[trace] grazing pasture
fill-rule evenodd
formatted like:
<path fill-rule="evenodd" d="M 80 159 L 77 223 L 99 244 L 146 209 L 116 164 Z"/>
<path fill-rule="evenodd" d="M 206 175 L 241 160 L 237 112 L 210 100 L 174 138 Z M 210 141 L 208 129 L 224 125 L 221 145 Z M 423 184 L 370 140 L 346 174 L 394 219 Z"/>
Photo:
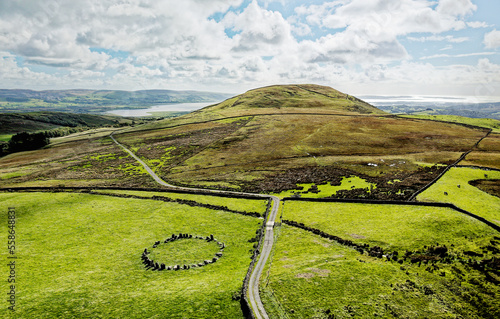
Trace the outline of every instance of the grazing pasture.
<path fill-rule="evenodd" d="M 16 213 L 17 293 L 16 318 L 81 318 L 86 317 L 101 318 L 152 318 L 157 317 L 180 318 L 243 318 L 239 302 L 232 299 L 238 295 L 252 257 L 253 243 L 249 241 L 254 238 L 263 220 L 223 211 L 144 199 L 121 198 L 77 193 L 0 193 L 0 212 L 2 220 L 7 220 L 7 207 L 15 207 Z M 214 263 L 202 267 L 175 271 L 158 271 L 146 270 L 141 260 L 141 255 L 146 247 L 151 251 L 153 243 L 181 233 L 203 236 L 213 235 L 216 240 L 224 243 L 223 255 Z M 166 250 L 156 251 L 156 256 L 168 265 L 195 258 L 207 259 L 219 251 L 219 245 L 199 240 L 199 245 L 193 240 L 181 240 L 164 245 Z M 7 307 L 0 309 L 0 317 L 7 317 Z M 3 239 L 7 237 L 5 226 L 1 231 Z M 5 261 L 7 252 L 5 248 L 1 253 Z"/>
<path fill-rule="evenodd" d="M 352 317 L 373 318 L 377 317 L 388 318 L 400 317 L 415 318 L 454 318 L 467 317 L 474 314 L 481 318 L 497 318 L 500 313 L 500 304 L 496 296 L 500 292 L 497 260 L 500 256 L 500 234 L 492 228 L 454 210 L 445 208 L 385 205 L 304 202 L 292 201 L 284 203 L 282 219 L 293 220 L 341 239 L 333 240 L 299 228 L 282 224 L 266 276 L 261 280 L 262 294 L 267 308 L 272 318 L 348 318 Z M 362 254 L 359 247 L 365 247 Z"/>

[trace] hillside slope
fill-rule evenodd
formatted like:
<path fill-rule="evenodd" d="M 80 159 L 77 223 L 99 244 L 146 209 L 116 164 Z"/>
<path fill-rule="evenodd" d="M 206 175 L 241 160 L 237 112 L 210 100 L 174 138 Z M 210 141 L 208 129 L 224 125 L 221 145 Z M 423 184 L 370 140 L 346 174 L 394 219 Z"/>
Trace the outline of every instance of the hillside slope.
<path fill-rule="evenodd" d="M 217 105 L 204 108 L 203 112 L 218 110 L 231 109 L 245 110 L 254 109 L 292 109 L 294 112 L 298 108 L 311 110 L 326 109 L 330 111 L 351 113 L 372 114 L 384 114 L 386 113 L 359 99 L 340 92 L 332 88 L 323 86 L 308 84 L 302 85 L 278 85 L 255 89 L 234 97 Z"/>
<path fill-rule="evenodd" d="M 304 84 L 300 85 L 277 85 L 254 89 L 228 99 L 220 103 L 208 106 L 202 109 L 195 111 L 176 120 L 175 124 L 211 120 L 235 116 L 267 114 L 288 114 L 292 113 L 325 114 L 351 114 L 382 115 L 386 113 L 367 103 L 353 96 L 348 95 L 329 87 L 310 84 Z M 167 125 L 171 122 L 166 122 Z"/>
<path fill-rule="evenodd" d="M 291 190 L 306 192 L 312 187 L 329 188 L 332 196 L 354 198 L 405 199 L 431 181 L 448 165 L 456 161 L 463 153 L 474 149 L 476 143 L 487 134 L 487 129 L 458 124 L 397 117 L 383 112 L 366 103 L 330 88 L 311 85 L 287 85 L 256 89 L 182 117 L 137 126 L 114 133 L 115 138 L 137 154 L 165 180 L 173 184 L 262 192 L 277 192 Z M 53 152 L 42 150 L 29 154 L 13 154 L 0 161 L 0 176 L 3 170 L 16 177 L 3 181 L 11 185 L 32 185 L 42 183 L 73 184 L 82 179 L 89 185 L 143 186 L 150 183 L 150 177 L 123 157 L 122 151 L 113 146 L 110 139 L 99 136 L 86 135 L 80 139 L 74 138 L 70 144 L 57 144 L 52 147 Z M 493 139 L 492 135 L 480 144 L 481 156 L 486 160 L 494 160 L 496 148 L 484 149 L 482 145 Z M 34 173 L 17 176 L 11 165 L 24 165 Z M 50 164 L 50 170 L 42 170 L 42 165 L 31 164 L 33 158 L 41 159 Z M 83 151 L 75 154 L 74 147 Z"/>
<path fill-rule="evenodd" d="M 23 132 L 33 132 L 51 129 L 63 126 L 68 127 L 84 126 L 89 127 L 97 127 L 122 123 L 130 123 L 132 120 L 116 116 L 109 116 L 82 114 L 77 114 L 58 112 L 30 112 L 28 113 L 0 113 L 0 135 L 5 134 L 13 134 Z"/>

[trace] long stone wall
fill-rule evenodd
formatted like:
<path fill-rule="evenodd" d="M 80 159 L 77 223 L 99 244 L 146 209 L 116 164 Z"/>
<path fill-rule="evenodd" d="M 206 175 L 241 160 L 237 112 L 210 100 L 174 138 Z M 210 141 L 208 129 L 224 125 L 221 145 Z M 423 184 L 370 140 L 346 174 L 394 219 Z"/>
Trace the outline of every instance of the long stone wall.
<path fill-rule="evenodd" d="M 289 201 L 296 201 L 319 202 L 325 202 L 348 203 L 373 204 L 380 205 L 394 205 L 417 206 L 436 207 L 445 208 L 449 208 L 461 213 L 469 216 L 482 222 L 496 230 L 500 232 L 500 226 L 494 223 L 489 221 L 484 218 L 465 210 L 458 207 L 453 204 L 447 203 L 443 203 L 417 202 L 397 201 L 375 200 L 348 199 L 318 198 L 284 198 L 282 202 Z"/>

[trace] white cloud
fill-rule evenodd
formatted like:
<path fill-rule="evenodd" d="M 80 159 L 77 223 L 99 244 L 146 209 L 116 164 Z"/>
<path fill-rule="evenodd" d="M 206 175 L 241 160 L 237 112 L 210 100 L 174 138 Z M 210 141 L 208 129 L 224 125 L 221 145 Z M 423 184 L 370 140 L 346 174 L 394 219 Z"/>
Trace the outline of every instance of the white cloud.
<path fill-rule="evenodd" d="M 0 2 L 0 51 L 4 52 L 0 57 L 0 87 L 101 87 L 131 89 L 149 88 L 204 89 L 223 91 L 236 91 L 268 84 L 309 82 L 329 85 L 350 92 L 359 88 L 373 91 L 382 84 L 399 91 L 398 84 L 409 89 L 419 86 L 426 89 L 447 88 L 457 80 L 463 90 L 466 82 L 459 71 L 471 77 L 471 86 L 484 75 L 496 81 L 493 72 L 499 66 L 486 59 L 481 59 L 481 65 L 467 67 L 459 66 L 435 67 L 429 62 L 438 57 L 457 58 L 471 55 L 460 51 L 448 51 L 449 55 L 439 55 L 439 47 L 419 44 L 429 41 L 441 42 L 445 45 L 470 41 L 460 30 L 487 27 L 487 23 L 465 20 L 477 7 L 469 0 L 335 0 L 312 5 L 305 1 L 293 11 L 292 2 L 280 0 L 92 0 L 58 1 L 19 0 Z M 411 53 L 400 42 L 405 38 L 415 42 L 408 49 L 430 47 L 429 51 L 420 63 L 411 63 Z M 496 29 L 485 36 L 484 45 L 491 49 L 500 47 Z M 284 18 L 283 14 L 266 8 L 286 8 L 292 15 Z M 473 56 L 486 56 L 494 52 L 479 52 Z M 442 35 L 453 30 L 453 35 Z"/>
<path fill-rule="evenodd" d="M 453 2 L 441 0 L 436 8 L 432 9 L 432 3 L 426 0 L 353 0 L 349 1 L 332 1 L 319 5 L 301 6 L 296 9 L 297 18 L 288 20 L 294 25 L 298 25 L 304 21 L 311 25 L 315 25 L 324 29 L 341 30 L 314 41 L 301 42 L 301 47 L 306 53 L 306 58 L 312 62 L 355 63 L 387 63 L 393 61 L 399 61 L 410 58 L 407 51 L 399 41 L 400 37 L 415 33 L 434 33 L 431 37 L 409 38 L 414 41 L 445 41 L 453 43 L 461 43 L 470 39 L 464 37 L 440 36 L 436 34 L 447 31 L 464 29 L 466 25 L 462 17 L 477 9 L 469 0 L 459 0 L 460 7 Z M 304 49 L 304 45 L 311 49 Z"/>
<path fill-rule="evenodd" d="M 419 42 L 436 41 L 440 41 L 438 42 L 444 41 L 452 43 L 460 43 L 465 42 L 471 40 L 467 37 L 454 37 L 450 35 L 446 36 L 439 36 L 433 35 L 433 36 L 414 38 L 416 37 L 407 37 L 408 40 L 413 41 Z"/>
<path fill-rule="evenodd" d="M 436 10 L 441 13 L 450 15 L 455 16 L 464 16 L 470 14 L 476 10 L 477 10 L 477 6 L 472 3 L 471 0 L 440 0 Z"/>
<path fill-rule="evenodd" d="M 226 15 L 223 21 L 225 25 L 240 33 L 234 36 L 235 44 L 232 49 L 235 52 L 247 51 L 254 52 L 258 52 L 262 55 L 277 54 L 277 50 L 286 45 L 293 45 L 294 40 L 291 34 L 290 26 L 280 13 L 266 10 L 261 8 L 255 0 L 253 0 L 243 12 L 239 14 L 230 12 Z"/>
<path fill-rule="evenodd" d="M 484 43 L 486 47 L 486 48 L 490 48 L 494 49 L 500 47 L 500 31 L 497 31 L 496 29 L 486 34 L 484 38 Z"/>
<path fill-rule="evenodd" d="M 419 58 L 422 60 L 425 60 L 439 58 L 459 58 L 463 57 L 480 56 L 487 56 L 497 54 L 494 52 L 478 52 L 476 53 L 458 54 L 454 55 L 444 54 L 440 54 L 429 56 Z"/>
<path fill-rule="evenodd" d="M 486 23 L 487 22 L 475 21 L 470 21 L 472 22 L 467 22 L 467 26 L 471 27 L 472 28 L 486 28 L 491 26 Z"/>
<path fill-rule="evenodd" d="M 304 16 L 308 23 L 331 29 L 346 28 L 346 27 L 372 35 L 387 38 L 417 32 L 431 32 L 435 33 L 465 28 L 465 24 L 460 17 L 465 14 L 473 11 L 476 7 L 470 4 L 470 0 L 442 0 L 434 11 L 429 1 L 425 0 L 353 0 L 351 1 L 339 1 L 327 2 L 321 5 L 302 6 L 297 8 L 296 13 L 300 16 Z M 464 7 L 458 6 L 454 2 L 461 3 Z"/>

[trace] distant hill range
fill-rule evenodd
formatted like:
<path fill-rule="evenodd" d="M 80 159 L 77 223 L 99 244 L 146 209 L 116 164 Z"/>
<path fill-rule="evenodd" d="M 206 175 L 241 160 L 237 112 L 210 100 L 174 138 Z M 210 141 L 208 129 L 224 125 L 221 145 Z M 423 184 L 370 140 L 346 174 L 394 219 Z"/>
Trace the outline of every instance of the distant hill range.
<path fill-rule="evenodd" d="M 116 116 L 77 114 L 58 112 L 30 112 L 26 113 L 0 113 L 0 135 L 14 134 L 24 132 L 34 132 L 55 129 L 61 127 L 97 127 L 119 125 L 123 123 L 131 123 L 132 120 Z"/>
<path fill-rule="evenodd" d="M 395 114 L 431 115 L 452 115 L 473 118 L 488 118 L 500 120 L 500 101 L 482 102 L 475 103 L 459 98 L 443 97 L 441 101 L 425 100 L 414 99 L 414 97 L 410 96 L 393 97 L 387 96 L 363 96 L 361 97 L 380 109 Z"/>
<path fill-rule="evenodd" d="M 45 111 L 67 112 L 78 113 L 100 113 L 120 108 L 144 108 L 154 105 L 174 103 L 220 102 L 230 97 L 230 94 L 190 91 L 158 90 L 124 91 L 114 90 L 57 90 L 39 91 L 16 89 L 0 89 L 0 112 L 22 112 Z"/>

